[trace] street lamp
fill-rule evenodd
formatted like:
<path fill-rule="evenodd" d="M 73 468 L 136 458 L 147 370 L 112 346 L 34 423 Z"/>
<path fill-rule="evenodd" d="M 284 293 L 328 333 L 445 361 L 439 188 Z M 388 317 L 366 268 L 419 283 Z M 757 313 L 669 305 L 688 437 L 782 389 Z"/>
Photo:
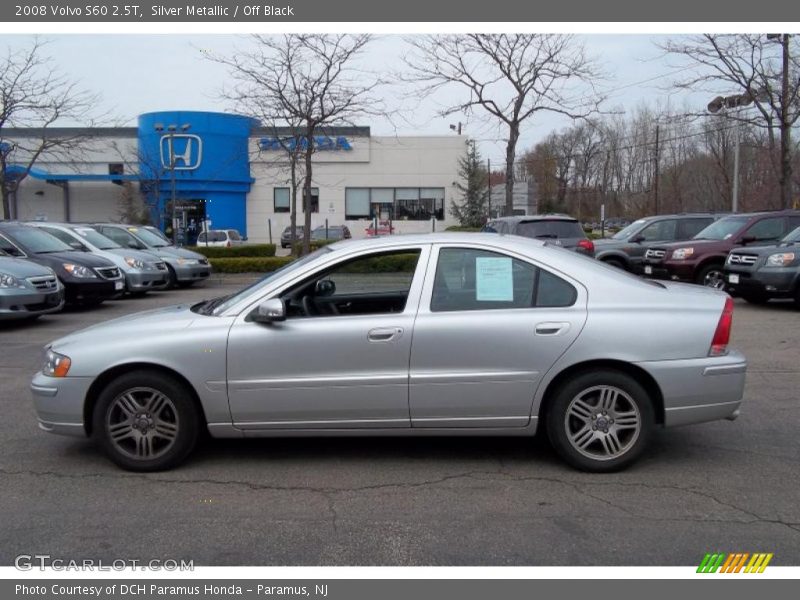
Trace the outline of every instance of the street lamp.
<path fill-rule="evenodd" d="M 174 145 L 174 135 L 179 128 L 183 133 L 187 131 L 191 128 L 191 123 L 185 123 L 180 126 L 173 124 L 169 124 L 165 127 L 168 132 L 168 159 L 170 175 L 171 189 L 171 215 L 172 237 L 173 245 L 177 245 L 177 214 L 176 207 L 177 201 L 176 178 L 176 155 Z M 154 127 L 156 132 L 163 133 L 165 126 L 160 123 L 156 123 Z"/>

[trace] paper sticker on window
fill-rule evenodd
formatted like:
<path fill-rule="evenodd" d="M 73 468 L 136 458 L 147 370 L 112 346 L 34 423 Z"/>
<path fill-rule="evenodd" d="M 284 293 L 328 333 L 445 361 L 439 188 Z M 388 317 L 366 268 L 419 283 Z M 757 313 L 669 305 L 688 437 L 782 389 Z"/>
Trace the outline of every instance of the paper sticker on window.
<path fill-rule="evenodd" d="M 476 257 L 476 301 L 485 301 L 513 302 L 513 274 L 511 258 L 489 257 Z"/>

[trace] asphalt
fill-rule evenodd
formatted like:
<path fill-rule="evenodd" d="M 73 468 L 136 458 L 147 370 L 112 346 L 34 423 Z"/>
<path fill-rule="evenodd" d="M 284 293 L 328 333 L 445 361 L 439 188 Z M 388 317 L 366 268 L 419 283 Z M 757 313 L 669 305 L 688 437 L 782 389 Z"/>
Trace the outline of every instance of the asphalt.
<path fill-rule="evenodd" d="M 607 475 L 583 474 L 565 467 L 542 440 L 521 438 L 204 440 L 186 465 L 169 472 L 141 475 L 119 471 L 90 442 L 45 434 L 37 429 L 27 385 L 40 365 L 42 345 L 69 332 L 114 317 L 152 307 L 225 294 L 247 280 L 215 279 L 203 287 L 110 302 L 96 309 L 48 316 L 28 325 L 0 325 L 0 564 L 9 565 L 19 554 L 45 554 L 64 559 L 192 559 L 196 565 L 697 565 L 707 551 L 772 552 L 774 565 L 800 565 L 800 364 L 800 313 L 788 305 L 756 307 L 736 301 L 733 341 L 750 359 L 745 406 L 738 420 L 660 431 L 641 461 L 625 472 Z"/>

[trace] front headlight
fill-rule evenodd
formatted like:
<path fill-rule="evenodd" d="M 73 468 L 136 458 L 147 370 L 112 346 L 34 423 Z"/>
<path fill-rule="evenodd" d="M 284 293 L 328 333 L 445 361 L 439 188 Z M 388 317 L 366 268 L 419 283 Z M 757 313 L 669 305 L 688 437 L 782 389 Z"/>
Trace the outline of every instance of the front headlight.
<path fill-rule="evenodd" d="M 177 260 L 178 264 L 183 265 L 195 265 L 199 264 L 197 259 L 185 258 L 178 258 Z"/>
<path fill-rule="evenodd" d="M 79 278 L 96 278 L 96 275 L 88 268 L 84 266 L 78 265 L 71 263 L 63 263 L 63 267 L 68 273 L 74 277 Z"/>
<path fill-rule="evenodd" d="M 125 257 L 125 261 L 130 267 L 135 269 L 142 270 L 145 268 L 144 262 L 142 260 L 131 257 Z"/>
<path fill-rule="evenodd" d="M 790 265 L 794 260 L 796 255 L 792 252 L 787 252 L 785 253 L 778 253 L 770 255 L 767 259 L 766 264 L 767 267 L 784 267 Z"/>
<path fill-rule="evenodd" d="M 675 260 L 683 260 L 687 259 L 693 255 L 694 251 L 693 247 L 688 247 L 684 248 L 679 248 L 673 252 L 672 257 Z"/>
<path fill-rule="evenodd" d="M 50 349 L 46 350 L 44 365 L 42 370 L 44 375 L 52 377 L 66 377 L 71 365 L 71 359 Z"/>
<path fill-rule="evenodd" d="M 24 288 L 24 283 L 12 275 L 5 273 L 0 272 L 0 288 L 4 289 L 15 288 Z"/>

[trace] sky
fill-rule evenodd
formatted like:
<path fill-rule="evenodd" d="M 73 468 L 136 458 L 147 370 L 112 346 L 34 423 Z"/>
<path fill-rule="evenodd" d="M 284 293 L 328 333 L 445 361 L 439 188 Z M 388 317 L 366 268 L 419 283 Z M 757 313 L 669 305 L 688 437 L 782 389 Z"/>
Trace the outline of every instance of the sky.
<path fill-rule="evenodd" d="M 47 52 L 63 72 L 83 87 L 101 95 L 102 109 L 122 124 L 135 125 L 137 114 L 165 110 L 197 110 L 228 111 L 233 109 L 219 95 L 228 77 L 226 68 L 204 58 L 204 51 L 225 56 L 251 43 L 247 36 L 228 35 L 127 34 L 105 35 L 67 34 L 45 36 Z M 610 34 L 577 36 L 605 75 L 598 86 L 609 95 L 605 109 L 629 111 L 642 103 L 668 102 L 704 106 L 708 101 L 707 94 L 685 94 L 672 98 L 668 83 L 677 66 L 673 59 L 665 58 L 656 43 L 667 41 L 668 36 Z M 450 89 L 410 105 L 403 100 L 404 118 L 390 121 L 371 117 L 361 124 L 370 126 L 373 135 L 455 135 L 448 126 L 461 120 L 463 134 L 478 140 L 480 152 L 494 164 L 502 164 L 504 155 L 503 130 L 480 109 L 473 115 L 442 117 L 437 114 L 438 108 L 461 96 L 456 89 Z M 380 36 L 372 42 L 363 58 L 363 68 L 384 73 L 402 68 L 402 59 L 410 50 L 402 36 Z M 570 126 L 569 118 L 549 113 L 540 113 L 524 125 L 518 151 L 530 148 L 552 131 Z M 13 48 L 30 44 L 31 36 L 4 35 L 0 47 L 4 44 Z M 389 87 L 386 93 L 390 106 L 401 89 Z"/>

